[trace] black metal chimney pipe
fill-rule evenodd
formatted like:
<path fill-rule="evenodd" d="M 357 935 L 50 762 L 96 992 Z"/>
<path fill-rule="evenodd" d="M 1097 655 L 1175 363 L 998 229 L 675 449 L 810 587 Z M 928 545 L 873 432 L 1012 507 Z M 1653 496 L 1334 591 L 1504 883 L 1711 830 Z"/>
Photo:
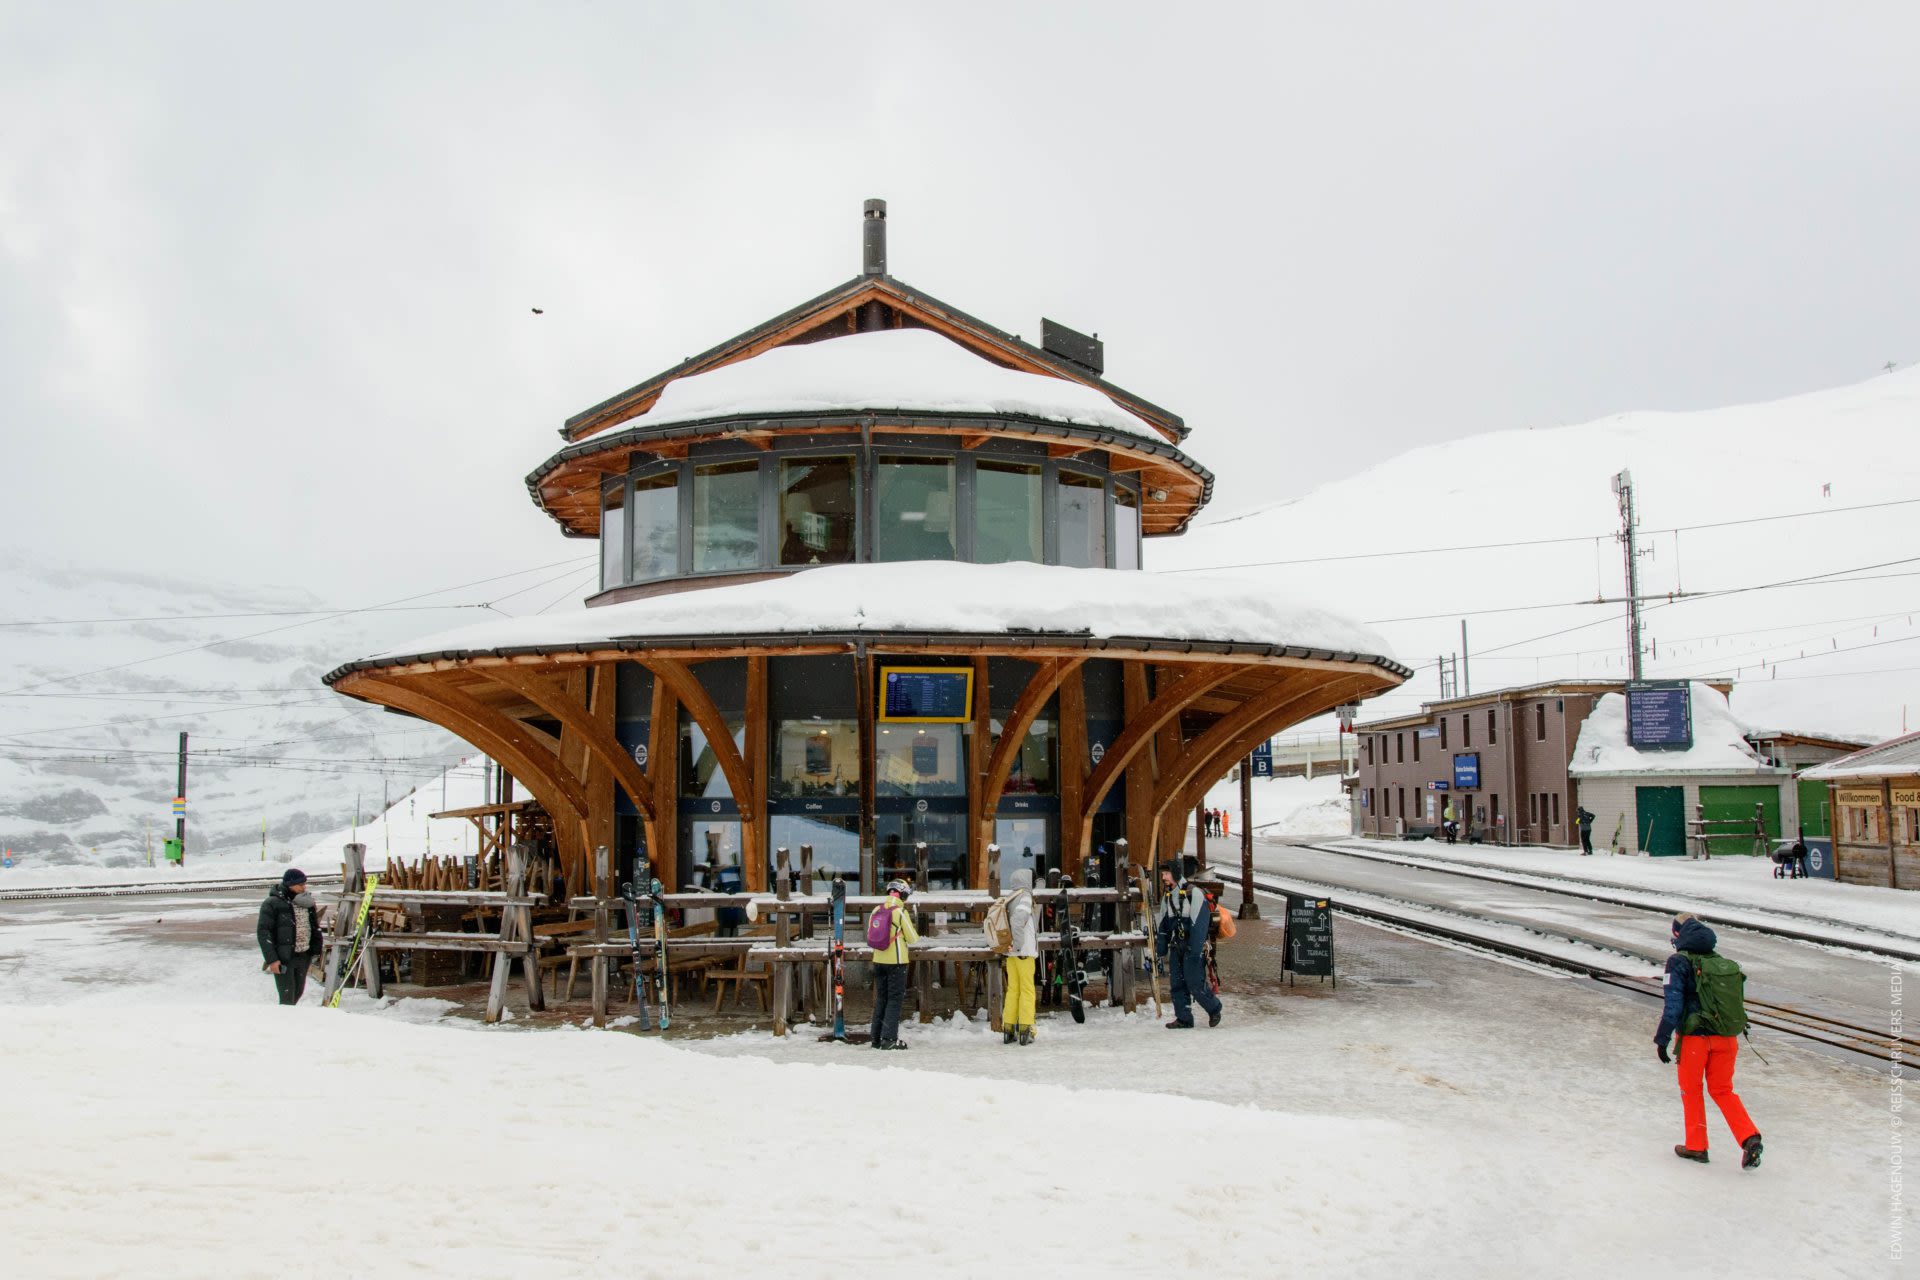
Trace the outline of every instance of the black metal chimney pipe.
<path fill-rule="evenodd" d="M 864 201 L 863 236 L 863 275 L 885 275 L 887 270 L 886 237 L 886 200 L 876 198 Z"/>

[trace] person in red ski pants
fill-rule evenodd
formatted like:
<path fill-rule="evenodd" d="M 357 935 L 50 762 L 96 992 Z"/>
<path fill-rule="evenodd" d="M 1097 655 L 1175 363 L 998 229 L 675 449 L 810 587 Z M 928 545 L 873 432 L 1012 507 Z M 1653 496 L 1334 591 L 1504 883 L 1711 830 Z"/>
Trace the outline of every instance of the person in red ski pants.
<path fill-rule="evenodd" d="M 1738 1037 L 1695 1033 L 1678 1035 L 1677 1076 L 1682 1102 L 1685 1143 L 1674 1148 L 1675 1156 L 1704 1164 L 1709 1159 L 1705 1098 L 1711 1095 L 1741 1150 L 1743 1169 L 1758 1167 L 1763 1147 L 1761 1136 L 1732 1085 L 1738 1054 Z M 1713 956 L 1718 939 L 1704 921 L 1684 911 L 1674 919 L 1672 934 L 1675 951 L 1667 963 L 1662 1017 L 1653 1039 L 1661 1062 L 1669 1062 L 1668 1041 L 1701 1006 L 1695 986 L 1692 958 Z"/>

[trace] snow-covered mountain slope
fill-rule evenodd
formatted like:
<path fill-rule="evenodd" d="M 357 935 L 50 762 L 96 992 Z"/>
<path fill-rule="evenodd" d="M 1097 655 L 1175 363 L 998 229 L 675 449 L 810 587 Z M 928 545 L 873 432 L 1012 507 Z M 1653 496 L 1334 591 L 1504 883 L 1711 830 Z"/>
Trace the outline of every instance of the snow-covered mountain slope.
<path fill-rule="evenodd" d="M 1278 501 L 1241 515 L 1211 515 L 1185 537 L 1148 543 L 1148 565 L 1158 569 L 1258 565 L 1246 571 L 1379 626 L 1409 665 L 1427 664 L 1403 690 L 1369 705 L 1366 717 L 1408 711 L 1438 693 L 1433 657 L 1460 650 L 1460 618 L 1468 622 L 1473 689 L 1559 678 L 1622 678 L 1626 645 L 1622 606 L 1571 603 L 1622 595 L 1623 572 L 1612 474 L 1631 469 L 1642 530 L 1642 593 L 1711 592 L 1819 576 L 1805 585 L 1653 604 L 1646 614 L 1649 677 L 1736 676 L 1735 713 L 1755 727 L 1889 735 L 1920 710 L 1920 478 L 1920 368 L 1908 368 L 1845 387 L 1768 403 L 1689 413 L 1634 412 L 1577 426 L 1495 432 L 1410 451 L 1300 497 L 1287 494 L 1286 425 L 1275 427 L 1270 484 Z M 1409 556 L 1407 550 L 1481 544 L 1497 548 Z M 1815 513 L 1804 518 L 1733 524 L 1787 513 Z M 1909 504 L 1849 512 L 1841 508 L 1903 501 Z"/>
<path fill-rule="evenodd" d="M 236 588 L 11 557 L 0 565 L 0 843 L 22 868 L 72 863 L 139 864 L 171 833 L 178 733 L 190 733 L 188 857 L 258 855 L 264 826 L 269 861 L 306 848 L 315 836 L 351 825 L 357 807 L 368 816 L 470 751 L 444 731 L 332 694 L 319 679 L 344 657 L 375 649 L 459 615 L 452 612 L 361 613 L 341 618 L 295 611 L 369 602 L 318 601 L 301 591 L 273 586 Z"/>

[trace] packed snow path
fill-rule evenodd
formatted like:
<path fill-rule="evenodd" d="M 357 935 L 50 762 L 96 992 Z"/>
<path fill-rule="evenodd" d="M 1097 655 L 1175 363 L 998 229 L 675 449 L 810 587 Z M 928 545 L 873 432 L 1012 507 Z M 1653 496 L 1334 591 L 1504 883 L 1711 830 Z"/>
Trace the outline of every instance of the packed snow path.
<path fill-rule="evenodd" d="M 914 1050 L 896 1055 L 755 1031 L 701 1042 L 442 1022 L 442 1001 L 350 1002 L 352 1012 L 275 1008 L 252 941 L 253 898 L 214 894 L 162 899 L 0 905 L 1 1129 L 19 1152 L 0 1211 L 11 1275 L 367 1275 L 842 1274 L 868 1256 L 876 1230 L 915 1277 L 992 1274 L 1164 1276 L 1196 1267 L 1218 1276 L 1269 1276 L 1312 1264 L 1333 1275 L 1624 1275 L 1659 1257 L 1709 1256 L 1727 1274 L 1887 1276 L 1887 1082 L 1877 1073 L 1773 1039 L 1765 1068 L 1743 1057 L 1739 1086 L 1769 1140 L 1764 1169 L 1745 1176 L 1723 1154 L 1704 1169 L 1671 1158 L 1680 1123 L 1670 1070 L 1653 1061 L 1647 1000 L 1340 923 L 1341 989 L 1276 985 L 1277 929 L 1250 922 L 1225 954 L 1227 1019 L 1219 1030 L 1169 1034 L 1152 1018 L 1097 1011 L 1085 1027 L 1043 1015 L 1038 1044 L 1009 1050 L 976 1019 L 906 1029 Z M 297 1229 L 279 1252 L 261 1225 L 290 1215 Z M 637 1180 L 632 1170 L 640 1150 L 661 1175 Z"/>

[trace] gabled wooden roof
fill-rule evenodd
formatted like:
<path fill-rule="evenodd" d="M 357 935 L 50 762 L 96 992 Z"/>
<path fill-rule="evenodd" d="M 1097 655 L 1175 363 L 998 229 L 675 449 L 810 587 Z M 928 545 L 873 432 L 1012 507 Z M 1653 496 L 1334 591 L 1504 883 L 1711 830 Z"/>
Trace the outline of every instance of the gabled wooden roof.
<path fill-rule="evenodd" d="M 862 275 L 728 340 L 568 419 L 560 433 L 574 443 L 648 411 L 669 382 L 684 376 L 707 372 L 780 346 L 841 336 L 869 328 L 927 327 L 997 364 L 1018 371 L 1068 379 L 1100 391 L 1177 442 L 1188 433 L 1181 417 L 1112 384 L 1082 366 L 1020 339 L 887 275 Z M 863 326 L 862 315 L 875 308 Z"/>

